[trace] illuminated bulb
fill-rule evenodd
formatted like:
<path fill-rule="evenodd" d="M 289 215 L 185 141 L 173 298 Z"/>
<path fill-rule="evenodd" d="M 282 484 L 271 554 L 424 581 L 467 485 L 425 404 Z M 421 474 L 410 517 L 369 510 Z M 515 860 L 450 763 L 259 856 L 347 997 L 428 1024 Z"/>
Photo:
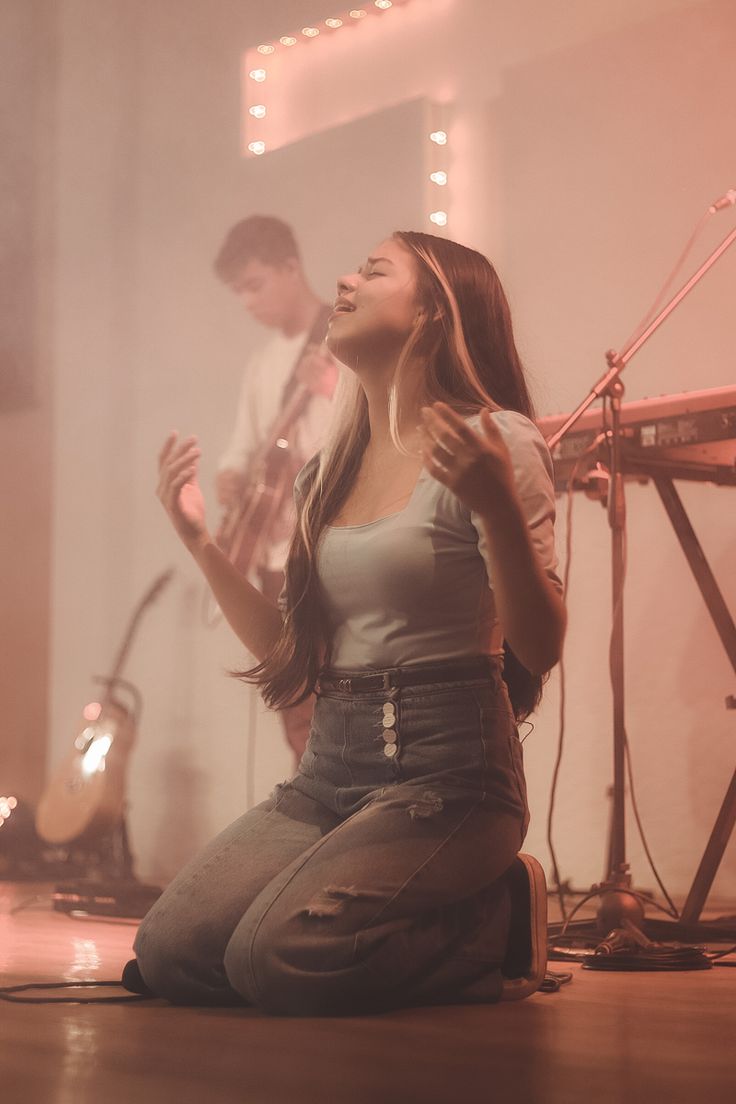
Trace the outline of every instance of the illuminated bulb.
<path fill-rule="evenodd" d="M 269 55 L 274 53 L 275 49 L 274 45 L 266 44 L 262 44 L 257 47 L 257 52 L 264 55 Z"/>
<path fill-rule="evenodd" d="M 325 20 L 325 25 L 331 29 L 337 29 L 343 26 L 343 21 L 338 18 L 330 18 Z"/>
<path fill-rule="evenodd" d="M 265 81 L 267 75 L 265 69 L 254 69 L 249 72 L 250 78 L 259 83 Z"/>
<path fill-rule="evenodd" d="M 305 37 L 312 38 L 318 36 L 320 32 L 317 28 L 311 27 L 304 27 L 301 32 Z"/>
<path fill-rule="evenodd" d="M 366 17 L 367 13 L 364 9 L 354 9 L 349 12 L 350 18 L 358 20 Z"/>
<path fill-rule="evenodd" d="M 439 171 L 430 173 L 430 180 L 434 183 L 440 186 L 443 186 L 447 184 L 447 173 L 443 171 Z"/>
<path fill-rule="evenodd" d="M 112 744 L 112 737 L 108 735 L 104 735 L 93 741 L 90 747 L 83 757 L 81 766 L 84 773 L 89 775 L 99 771 L 104 771 L 105 767 L 105 757 Z"/>
<path fill-rule="evenodd" d="M 430 140 L 439 145 L 445 145 L 447 142 L 447 136 L 446 132 L 441 130 L 430 133 Z"/>
<path fill-rule="evenodd" d="M 102 709 L 101 703 L 97 702 L 90 702 L 83 708 L 83 717 L 89 721 L 96 721 L 100 716 Z"/>
<path fill-rule="evenodd" d="M 289 447 L 289 443 L 287 439 L 283 438 L 278 438 L 275 445 L 281 449 L 286 449 Z"/>
<path fill-rule="evenodd" d="M 386 10 L 392 7 L 392 0 L 374 0 L 375 7 L 381 10 Z"/>
<path fill-rule="evenodd" d="M 297 43 L 297 39 L 292 36 L 282 36 L 279 41 L 283 46 L 288 47 L 295 45 Z"/>
<path fill-rule="evenodd" d="M 430 221 L 434 224 L 440 226 L 446 226 L 448 219 L 446 212 L 440 210 L 431 213 L 429 216 Z"/>
<path fill-rule="evenodd" d="M 249 108 L 249 113 L 256 118 L 260 119 L 266 116 L 266 107 L 260 104 L 259 105 L 255 105 Z"/>
<path fill-rule="evenodd" d="M 248 150 L 252 153 L 256 155 L 261 155 L 265 153 L 266 147 L 264 141 L 254 141 L 248 144 Z"/>

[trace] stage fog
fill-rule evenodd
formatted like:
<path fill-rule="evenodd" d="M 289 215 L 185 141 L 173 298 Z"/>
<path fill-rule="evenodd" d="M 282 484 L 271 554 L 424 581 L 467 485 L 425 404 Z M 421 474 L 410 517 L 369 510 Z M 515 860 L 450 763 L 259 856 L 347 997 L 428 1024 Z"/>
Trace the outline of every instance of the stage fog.
<path fill-rule="evenodd" d="M 604 371 L 606 349 L 619 348 L 651 305 L 696 222 L 710 203 L 736 185 L 732 117 L 736 12 L 732 3 L 653 0 L 557 3 L 466 0 L 412 0 L 346 31 L 344 40 L 297 43 L 293 70 L 283 58 L 274 97 L 284 126 L 264 154 L 249 153 L 247 51 L 334 14 L 325 0 L 260 5 L 219 0 L 63 0 L 5 14 L 25 44 L 37 93 L 19 155 L 38 169 L 31 180 L 19 173 L 14 204 L 33 213 L 21 255 L 33 259 L 32 386 L 2 413 L 6 512 L 2 556 L 7 623 L 3 649 L 4 733 L 0 792 L 17 791 L 33 806 L 82 725 L 81 709 L 100 693 L 93 676 L 108 676 L 136 605 L 158 574 L 172 567 L 174 577 L 141 619 L 122 673 L 141 693 L 142 708 L 127 780 L 127 827 L 139 877 L 163 884 L 210 837 L 289 774 L 292 759 L 278 723 L 250 688 L 227 675 L 248 661 L 226 625 L 205 626 L 203 582 L 175 538 L 155 496 L 157 452 L 170 429 L 198 435 L 211 523 L 217 523 L 214 476 L 232 424 L 244 363 L 265 333 L 213 272 L 213 260 L 228 226 L 251 214 L 277 215 L 293 226 L 310 280 L 322 298 L 334 298 L 336 281 L 394 229 L 425 229 L 476 247 L 492 259 L 509 294 L 519 343 L 540 416 L 572 410 Z M 652 852 L 670 893 L 685 893 L 692 879 L 733 772 L 733 672 L 654 487 L 627 482 L 628 528 L 625 621 L 626 718 L 638 803 Z M 573 500 L 564 750 L 553 827 L 561 875 L 583 889 L 606 873 L 613 730 L 607 653 L 611 626 L 610 535 L 602 505 L 577 493 Z M 735 250 L 727 252 L 626 369 L 624 402 L 733 384 Z M 533 818 L 525 847 L 549 867 L 545 820 L 559 736 L 560 676 L 556 670 L 523 744 Z M 736 604 L 733 488 L 683 481 L 679 491 L 730 609 Z M 677 286 L 734 226 L 732 205 L 709 218 Z M 629 805 L 628 850 L 636 885 L 654 888 Z M 736 893 L 734 849 L 724 856 L 713 890 L 721 898 Z M 564 564 L 567 531 L 565 498 L 559 498 L 558 551 Z M 427 183 L 437 156 L 447 184 Z M 6 290 L 19 278 L 15 262 L 2 273 Z M 441 125 L 448 137 L 441 150 L 428 136 Z"/>

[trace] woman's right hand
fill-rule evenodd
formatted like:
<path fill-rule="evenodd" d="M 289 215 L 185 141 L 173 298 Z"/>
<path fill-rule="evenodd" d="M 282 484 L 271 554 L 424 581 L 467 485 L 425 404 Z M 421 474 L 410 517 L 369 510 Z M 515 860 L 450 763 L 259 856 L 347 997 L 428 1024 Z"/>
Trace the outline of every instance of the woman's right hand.
<path fill-rule="evenodd" d="M 204 499 L 197 478 L 198 461 L 201 454 L 194 436 L 179 441 L 177 432 L 173 431 L 167 438 L 159 455 L 159 479 L 157 494 L 168 514 L 177 533 L 189 550 L 194 551 L 210 539 L 206 524 Z"/>

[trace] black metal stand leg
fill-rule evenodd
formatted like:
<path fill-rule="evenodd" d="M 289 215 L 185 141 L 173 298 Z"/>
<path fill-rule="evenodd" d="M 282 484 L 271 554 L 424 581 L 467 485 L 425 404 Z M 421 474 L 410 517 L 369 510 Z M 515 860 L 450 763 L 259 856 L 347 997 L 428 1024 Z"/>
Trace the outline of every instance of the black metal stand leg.
<path fill-rule="evenodd" d="M 733 669 L 736 674 L 736 626 L 677 491 L 671 479 L 656 475 L 654 482 L 656 487 Z M 698 921 L 736 822 L 736 770 L 719 811 L 713 829 L 681 914 L 682 924 L 693 924 Z"/>
<path fill-rule="evenodd" d="M 724 853 L 736 823 L 736 769 L 718 815 L 699 867 L 681 914 L 682 923 L 693 923 L 698 921 Z"/>
<path fill-rule="evenodd" d="M 692 941 L 736 939 L 736 924 L 729 921 L 719 924 L 700 921 L 700 916 L 736 823 L 736 770 L 718 814 L 679 920 L 671 921 L 647 918 L 639 924 L 649 937 Z M 671 479 L 653 471 L 651 475 L 733 669 L 736 674 L 736 627 L 677 491 Z M 623 900 L 624 882 L 615 878 L 616 861 L 623 853 L 623 836 L 615 834 L 617 818 L 621 816 L 621 809 L 614 804 L 610 853 L 611 875 L 599 889 L 606 892 L 616 905 L 614 893 L 618 889 Z M 571 925 L 571 930 L 581 931 L 591 926 L 588 922 Z M 603 926 L 599 911 L 599 928 Z M 623 878 L 628 867 L 623 867 Z"/>
<path fill-rule="evenodd" d="M 736 674 L 736 627 L 678 493 L 671 479 L 654 474 L 653 480 L 692 572 L 733 669 Z"/>

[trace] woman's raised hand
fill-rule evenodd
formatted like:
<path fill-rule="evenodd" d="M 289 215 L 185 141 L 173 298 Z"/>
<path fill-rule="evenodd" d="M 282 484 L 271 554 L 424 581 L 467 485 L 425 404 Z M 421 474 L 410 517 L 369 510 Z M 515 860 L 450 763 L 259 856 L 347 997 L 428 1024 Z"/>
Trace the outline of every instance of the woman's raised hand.
<path fill-rule="evenodd" d="M 174 431 L 167 438 L 159 455 L 159 479 L 157 494 L 168 514 L 176 531 L 186 546 L 192 551 L 210 538 L 206 527 L 204 499 L 197 480 L 197 465 L 201 454 L 194 436 L 178 441 L 178 434 Z"/>
<path fill-rule="evenodd" d="M 480 411 L 480 433 L 468 425 L 464 418 L 445 403 L 437 402 L 422 409 L 422 425 L 419 426 L 422 456 L 426 467 L 435 478 L 452 490 L 468 508 L 482 515 L 491 515 L 496 506 L 515 496 L 515 482 L 510 455 L 502 436 L 487 409 Z"/>

